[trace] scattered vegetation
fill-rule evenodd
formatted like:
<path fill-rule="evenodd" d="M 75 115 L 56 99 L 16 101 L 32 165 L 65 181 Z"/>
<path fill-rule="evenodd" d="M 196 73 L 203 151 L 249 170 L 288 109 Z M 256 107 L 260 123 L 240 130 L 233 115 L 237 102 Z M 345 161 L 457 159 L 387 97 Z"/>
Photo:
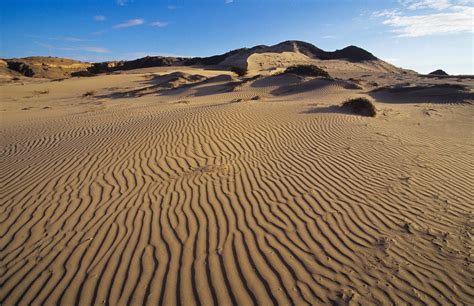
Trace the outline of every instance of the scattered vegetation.
<path fill-rule="evenodd" d="M 372 102 L 366 98 L 353 98 L 355 99 L 350 99 L 344 102 L 341 106 L 342 108 L 351 112 L 352 113 L 364 116 L 375 117 L 376 115 L 376 109 Z"/>
<path fill-rule="evenodd" d="M 230 71 L 234 72 L 235 73 L 240 77 L 241 77 L 245 76 L 248 72 L 249 71 L 245 68 L 234 66 L 233 65 L 230 69 Z"/>
<path fill-rule="evenodd" d="M 95 76 L 95 74 L 89 71 L 85 70 L 86 71 L 81 71 L 73 72 L 71 73 L 71 77 L 90 77 Z"/>
<path fill-rule="evenodd" d="M 360 90 L 364 88 L 357 83 L 355 82 L 345 82 L 345 84 L 343 86 L 344 88 L 352 90 Z"/>
<path fill-rule="evenodd" d="M 286 73 L 290 73 L 302 76 L 307 76 L 320 77 L 331 78 L 328 72 L 314 65 L 296 65 L 294 66 L 289 67 L 283 72 Z"/>
<path fill-rule="evenodd" d="M 95 95 L 95 91 L 93 90 L 89 90 L 91 91 L 88 91 L 81 96 L 85 97 L 93 96 Z"/>

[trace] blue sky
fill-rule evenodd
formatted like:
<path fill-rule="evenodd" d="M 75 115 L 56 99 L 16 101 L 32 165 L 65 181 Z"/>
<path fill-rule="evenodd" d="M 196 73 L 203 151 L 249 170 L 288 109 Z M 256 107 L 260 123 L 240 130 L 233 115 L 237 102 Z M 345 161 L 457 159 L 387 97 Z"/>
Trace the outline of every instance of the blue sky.
<path fill-rule="evenodd" d="M 350 45 L 357 45 L 398 66 L 425 73 L 441 68 L 452 74 L 474 74 L 473 62 L 474 0 L 241 0 L 154 0 L 1 0 L 0 5 L 0 56 L 5 58 L 38 55 L 58 56 L 90 61 L 99 61 L 117 59 L 132 59 L 149 55 L 203 56 L 218 54 L 237 48 L 265 44 L 270 45 L 286 40 L 304 40 L 326 50 L 335 50 Z"/>

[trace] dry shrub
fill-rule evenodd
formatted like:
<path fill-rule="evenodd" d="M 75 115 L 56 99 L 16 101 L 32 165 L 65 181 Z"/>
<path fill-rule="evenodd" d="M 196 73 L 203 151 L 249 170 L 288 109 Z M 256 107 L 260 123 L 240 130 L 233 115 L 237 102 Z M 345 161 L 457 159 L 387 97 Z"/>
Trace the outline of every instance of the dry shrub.
<path fill-rule="evenodd" d="M 292 66 L 287 68 L 284 72 L 285 73 L 290 73 L 302 76 L 307 76 L 320 77 L 331 78 L 328 72 L 314 65 L 295 65 L 297 66 Z"/>
<path fill-rule="evenodd" d="M 372 102 L 366 98 L 353 98 L 355 99 L 350 99 L 342 103 L 341 107 L 346 110 L 350 111 L 352 113 L 364 116 L 375 117 L 376 115 L 376 109 Z"/>
<path fill-rule="evenodd" d="M 94 96 L 95 92 L 96 91 L 90 90 L 88 91 L 81 96 L 85 97 Z"/>

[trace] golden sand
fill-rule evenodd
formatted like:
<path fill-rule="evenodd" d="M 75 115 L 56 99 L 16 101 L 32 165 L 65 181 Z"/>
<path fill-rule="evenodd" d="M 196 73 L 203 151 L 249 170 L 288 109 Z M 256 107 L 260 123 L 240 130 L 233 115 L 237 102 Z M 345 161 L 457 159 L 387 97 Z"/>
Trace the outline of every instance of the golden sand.
<path fill-rule="evenodd" d="M 243 83 L 229 72 L 177 67 L 146 69 L 119 74 L 69 79 L 59 82 L 39 80 L 1 85 L 0 240 L 0 300 L 3 305 L 55 304 L 166 305 L 308 305 L 336 303 L 387 304 L 474 304 L 473 263 L 473 112 L 472 104 L 461 103 L 448 86 L 400 94 L 384 90 L 371 94 L 375 80 L 381 87 L 395 81 L 400 75 L 358 73 L 350 70 L 331 71 L 345 80 L 304 79 L 288 76 L 265 76 Z M 372 98 L 379 114 L 373 119 L 342 112 L 338 105 L 351 96 Z M 405 74 L 403 82 L 428 82 Z M 180 70 L 184 73 L 170 82 L 169 73 Z M 358 80 L 358 88 L 346 79 L 350 76 Z"/>

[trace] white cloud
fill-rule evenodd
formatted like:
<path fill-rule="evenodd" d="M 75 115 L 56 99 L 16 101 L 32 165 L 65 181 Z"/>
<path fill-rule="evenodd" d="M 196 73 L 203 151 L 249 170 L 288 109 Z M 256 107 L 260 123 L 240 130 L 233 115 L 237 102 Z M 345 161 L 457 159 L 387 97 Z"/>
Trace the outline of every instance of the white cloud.
<path fill-rule="evenodd" d="M 471 0 L 460 0 L 456 1 L 444 0 L 399 0 L 403 8 L 408 10 L 399 9 L 374 12 L 373 16 L 384 18 L 383 24 L 390 26 L 393 32 L 400 37 L 417 37 L 433 35 L 453 34 L 474 32 L 474 24 L 473 20 L 474 12 L 474 7 L 469 5 L 474 2 Z M 413 14 L 413 11 L 417 11 L 422 10 Z"/>
<path fill-rule="evenodd" d="M 106 19 L 106 17 L 102 15 L 97 15 L 93 17 L 95 21 L 105 21 Z"/>
<path fill-rule="evenodd" d="M 115 25 L 114 28 L 120 29 L 121 28 L 126 28 L 130 27 L 137 26 L 144 24 L 144 20 L 142 19 L 133 19 L 126 21 L 126 22 Z"/>
<path fill-rule="evenodd" d="M 401 11 L 397 9 L 393 9 L 391 10 L 387 9 L 382 11 L 377 11 L 372 14 L 375 17 L 392 17 L 397 16 L 401 14 Z"/>
<path fill-rule="evenodd" d="M 134 1 L 124 0 L 116 0 L 117 5 L 121 6 L 125 6 L 128 5 L 129 2 L 133 2 Z"/>
<path fill-rule="evenodd" d="M 165 27 L 169 24 L 167 22 L 157 21 L 150 23 L 151 26 L 156 27 L 163 28 L 161 27 Z"/>
<path fill-rule="evenodd" d="M 434 9 L 441 10 L 448 8 L 452 5 L 450 1 L 451 0 L 400 0 L 399 2 L 410 10 L 415 10 L 419 9 L 430 8 Z"/>

